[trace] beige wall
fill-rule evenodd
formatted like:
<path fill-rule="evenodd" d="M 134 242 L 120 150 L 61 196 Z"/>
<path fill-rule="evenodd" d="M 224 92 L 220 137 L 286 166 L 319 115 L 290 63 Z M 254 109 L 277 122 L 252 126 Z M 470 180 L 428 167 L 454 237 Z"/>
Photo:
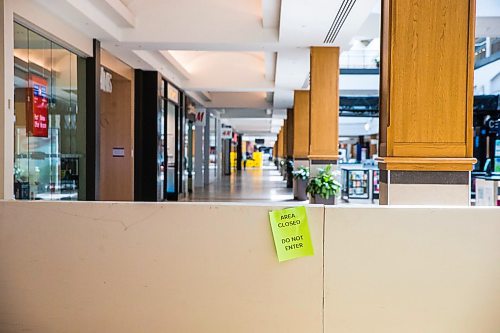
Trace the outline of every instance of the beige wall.
<path fill-rule="evenodd" d="M 324 332 L 340 332 L 352 333 L 361 332 L 413 332 L 494 333 L 500 328 L 500 208 L 326 208 L 309 205 L 308 213 L 316 256 L 278 263 L 269 226 L 268 211 L 279 207 L 243 204 L 39 202 L 0 202 L 0 332 L 120 332 Z"/>
<path fill-rule="evenodd" d="M 460 208 L 407 208 L 331 209 L 326 210 L 325 239 L 325 332 L 365 333 L 369 332 L 392 333 L 428 332 L 445 333 L 492 333 L 500 331 L 500 209 Z"/>
<path fill-rule="evenodd" d="M 153 332 L 297 332 L 320 333 L 322 329 L 322 271 L 323 207 L 308 208 L 311 235 L 317 255 L 279 264 L 276 256 L 268 219 L 269 206 L 190 204 L 102 203 L 0 202 L 0 332 L 30 331 L 39 333 L 76 332 L 136 333 Z"/>

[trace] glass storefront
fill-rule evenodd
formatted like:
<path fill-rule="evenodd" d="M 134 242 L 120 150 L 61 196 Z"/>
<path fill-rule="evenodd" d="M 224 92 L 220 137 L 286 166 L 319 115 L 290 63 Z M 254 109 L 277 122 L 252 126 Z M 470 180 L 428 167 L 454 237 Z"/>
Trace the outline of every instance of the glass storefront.
<path fill-rule="evenodd" d="M 14 31 L 15 111 L 15 157 L 14 174 L 16 199 L 47 200 L 85 200 L 85 130 L 86 126 L 85 103 L 85 59 L 65 49 L 57 44 L 19 24 L 15 23 Z"/>
<path fill-rule="evenodd" d="M 165 102 L 163 98 L 161 101 L 161 107 L 158 113 L 157 118 L 157 136 L 158 140 L 157 151 L 157 164 L 158 168 L 157 173 L 157 200 L 162 202 L 165 198 L 165 159 L 164 155 L 165 149 L 165 112 L 164 110 L 165 106 Z"/>
<path fill-rule="evenodd" d="M 165 112 L 165 140 L 166 138 L 165 147 L 166 179 L 165 188 L 166 191 L 165 196 L 166 199 L 176 201 L 181 193 L 180 179 L 182 167 L 180 163 L 182 156 L 181 142 L 180 138 L 182 134 L 182 130 L 181 126 L 182 122 L 181 117 L 183 112 L 180 112 L 182 95 L 180 91 L 170 83 L 164 79 L 164 91 L 165 97 L 164 102 L 166 107 Z"/>

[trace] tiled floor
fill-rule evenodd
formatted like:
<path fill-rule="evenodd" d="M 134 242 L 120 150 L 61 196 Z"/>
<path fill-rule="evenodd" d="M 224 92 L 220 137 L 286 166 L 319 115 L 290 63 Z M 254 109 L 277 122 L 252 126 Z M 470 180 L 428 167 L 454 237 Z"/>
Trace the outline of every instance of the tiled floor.
<path fill-rule="evenodd" d="M 281 202 L 298 202 L 293 200 L 292 189 L 286 188 L 286 183 L 274 165 L 268 165 L 261 169 L 248 169 L 237 172 L 235 169 L 230 176 L 215 177 L 215 170 L 211 170 L 211 181 L 210 185 L 204 188 L 195 188 L 194 192 L 182 201 L 214 202 L 253 202 L 258 203 Z M 374 205 L 379 203 L 369 200 L 352 200 L 348 203 L 338 199 L 338 206 Z"/>
<path fill-rule="evenodd" d="M 187 201 L 200 201 L 209 202 L 214 201 L 221 202 L 234 201 L 257 202 L 282 201 L 293 201 L 292 189 L 286 189 L 286 183 L 275 166 L 266 166 L 262 169 L 248 169 L 237 172 L 235 169 L 230 176 L 223 176 L 212 181 L 208 187 L 204 188 L 195 188 L 194 193 L 187 198 Z"/>

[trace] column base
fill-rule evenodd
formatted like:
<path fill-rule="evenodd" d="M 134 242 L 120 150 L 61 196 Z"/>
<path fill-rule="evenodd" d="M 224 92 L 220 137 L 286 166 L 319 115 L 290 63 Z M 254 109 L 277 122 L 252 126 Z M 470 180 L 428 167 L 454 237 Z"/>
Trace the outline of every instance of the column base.
<path fill-rule="evenodd" d="M 319 169 L 325 169 L 328 165 L 332 165 L 334 169 L 334 170 L 338 169 L 338 161 L 337 159 L 325 160 L 318 160 L 310 159 L 309 161 L 310 173 L 311 177 L 315 176 L 319 173 Z"/>
<path fill-rule="evenodd" d="M 301 159 L 295 158 L 294 161 L 294 170 L 296 170 L 300 167 L 305 167 L 309 168 L 309 160 L 307 159 Z"/>
<path fill-rule="evenodd" d="M 469 171 L 413 171 L 391 170 L 380 170 L 380 196 L 379 201 L 380 205 L 439 205 L 470 206 L 470 181 L 471 177 Z"/>

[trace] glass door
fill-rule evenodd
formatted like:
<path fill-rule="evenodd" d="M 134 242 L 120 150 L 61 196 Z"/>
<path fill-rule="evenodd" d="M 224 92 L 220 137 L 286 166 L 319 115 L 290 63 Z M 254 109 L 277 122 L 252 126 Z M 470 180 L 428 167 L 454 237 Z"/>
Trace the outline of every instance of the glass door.
<path fill-rule="evenodd" d="M 15 194 L 16 199 L 47 200 L 70 200 L 85 199 L 84 191 L 81 187 L 83 173 L 80 166 L 85 164 L 85 159 L 82 153 L 85 149 L 85 137 L 80 134 L 85 132 L 85 108 L 79 113 L 79 92 L 86 87 L 80 74 L 85 70 L 85 61 L 57 44 L 19 24 L 14 23 L 14 81 L 15 113 L 16 117 L 14 134 L 15 150 L 14 160 Z"/>
<path fill-rule="evenodd" d="M 170 101 L 169 100 L 167 105 L 166 138 L 167 136 L 166 149 L 167 159 L 166 188 L 167 198 L 172 198 L 178 194 L 177 188 L 176 165 L 177 167 L 176 158 L 177 154 L 176 139 L 176 129 L 177 121 L 176 112 L 177 106 Z"/>
<path fill-rule="evenodd" d="M 162 202 L 165 198 L 164 194 L 165 192 L 165 160 L 164 156 L 165 148 L 165 122 L 164 109 L 165 101 L 161 98 L 161 107 L 158 113 L 157 118 L 157 174 L 157 200 Z"/>

